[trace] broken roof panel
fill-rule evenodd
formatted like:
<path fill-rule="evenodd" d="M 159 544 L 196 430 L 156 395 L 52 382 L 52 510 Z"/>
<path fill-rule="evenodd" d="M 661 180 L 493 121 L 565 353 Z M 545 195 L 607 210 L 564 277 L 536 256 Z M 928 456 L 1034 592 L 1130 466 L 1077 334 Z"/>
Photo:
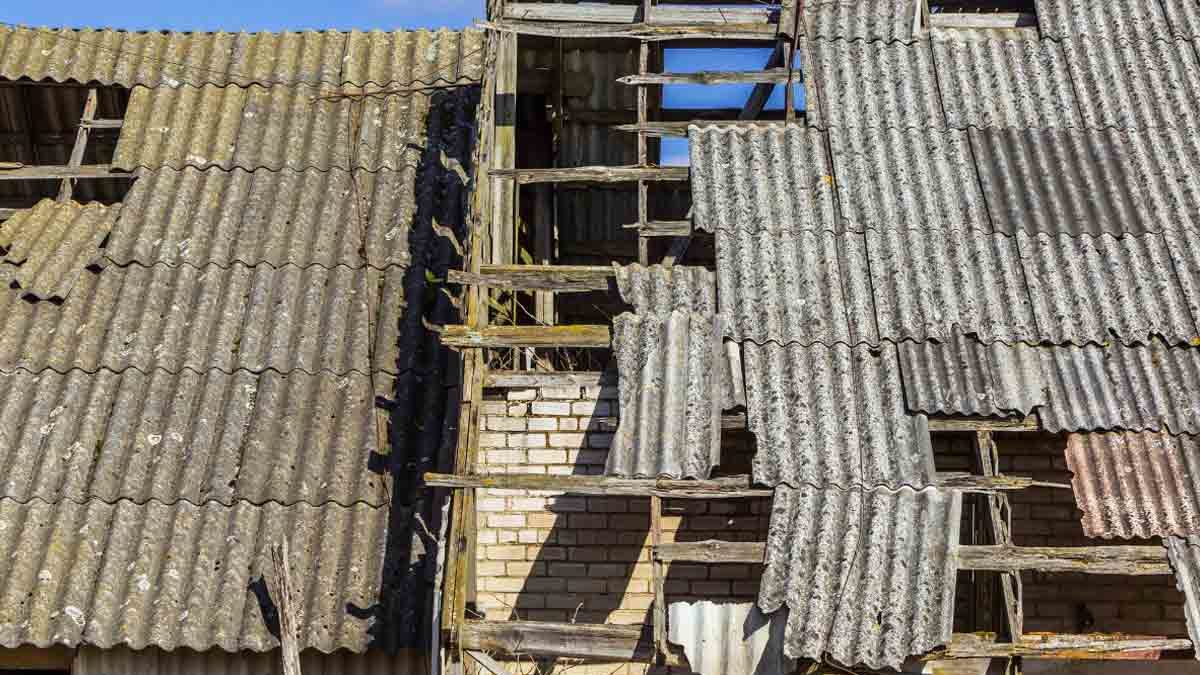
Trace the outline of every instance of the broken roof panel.
<path fill-rule="evenodd" d="M 1200 62 L 1191 44 L 1185 41 L 1154 39 L 1118 42 L 1107 39 L 1081 39 L 1064 40 L 1063 46 L 1086 126 L 1093 128 L 1115 127 L 1125 129 L 1142 129 L 1177 126 L 1191 129 L 1200 125 L 1200 116 L 1196 109 L 1199 102 L 1195 92 L 1200 90 Z M 1157 36 L 1165 36 L 1165 27 Z M 1110 3 L 1089 3 L 1103 6 Z"/>
<path fill-rule="evenodd" d="M 1082 524 L 1086 536 L 1109 538 L 1141 538 L 1200 535 L 1200 443 L 1195 436 L 1147 432 L 1070 434 L 1065 451 L 1068 467 L 1073 474 L 1072 485 L 1076 501 L 1083 513 Z"/>
<path fill-rule="evenodd" d="M 716 313 L 716 283 L 714 273 L 702 267 L 653 265 L 645 267 L 638 263 L 624 266 L 613 265 L 619 293 L 624 302 L 633 306 L 636 313 L 642 315 L 663 315 L 674 311 L 693 312 L 710 315 Z"/>
<path fill-rule="evenodd" d="M 761 346 L 748 342 L 743 344 L 748 427 L 758 439 L 753 467 L 754 481 L 768 485 L 808 485 L 849 487 L 854 485 L 925 486 L 934 480 L 933 454 L 925 416 L 906 411 L 897 355 L 893 344 L 883 343 L 878 350 L 867 346 L 781 345 L 771 343 Z"/>
<path fill-rule="evenodd" d="M 858 232 L 870 229 L 926 229 L 944 233 L 961 228 L 992 232 L 967 135 L 963 130 L 890 129 L 830 129 L 829 136 L 845 229 Z"/>
<path fill-rule="evenodd" d="M 1183 537 L 1164 537 L 1164 543 L 1167 548 L 1168 557 L 1175 575 L 1177 588 L 1184 593 L 1185 599 L 1184 611 L 1187 622 L 1189 636 L 1194 644 L 1200 643 L 1200 537 L 1195 536 Z"/>
<path fill-rule="evenodd" d="M 1057 344 L 1105 344 L 1115 338 L 1126 343 L 1144 342 L 1152 336 L 1160 336 L 1173 344 L 1188 344 L 1199 335 L 1163 236 L 1159 234 L 1131 235 L 1119 238 L 1106 234 L 1098 235 L 1043 234 L 1031 235 L 1019 233 L 1016 238 L 1041 339 Z"/>
<path fill-rule="evenodd" d="M 372 615 L 380 600 L 388 516 L 387 508 L 264 504 L 207 505 L 88 501 L 83 503 L 66 500 L 51 504 L 36 500 L 24 504 L 0 498 L 0 555 L 5 571 L 0 589 L 0 643 L 6 647 L 92 644 L 104 649 L 122 643 L 139 650 L 145 647 L 266 651 L 278 647 L 256 593 L 264 574 L 270 575 L 269 547 L 287 538 L 297 605 L 303 608 L 298 628 L 300 646 L 328 652 L 341 648 L 361 653 L 371 642 Z"/>
<path fill-rule="evenodd" d="M 828 653 L 840 665 L 899 668 L 906 657 L 924 653 L 951 640 L 956 570 L 954 548 L 959 538 L 961 494 L 934 489 L 853 491 L 805 486 L 797 489 L 776 488 L 758 604 L 765 613 L 789 608 L 784 650 L 787 657 L 823 660 Z"/>
<path fill-rule="evenodd" d="M 788 611 L 784 609 L 765 617 L 753 602 L 715 602 L 703 600 L 694 602 L 671 602 L 668 608 L 668 642 L 682 647 L 691 671 L 703 675 L 751 675 L 795 672 L 796 663 L 783 655 L 784 634 Z"/>
<path fill-rule="evenodd" d="M 938 90 L 930 45 L 927 40 L 911 44 L 834 40 L 809 40 L 805 83 L 808 100 L 807 115 L 810 124 L 820 127 L 855 127 L 944 128 L 946 123 Z"/>
<path fill-rule="evenodd" d="M 689 130 L 694 223 L 696 228 L 707 231 L 740 228 L 752 231 L 791 231 L 816 230 L 839 231 L 833 187 L 833 169 L 826 150 L 824 132 L 800 125 L 771 125 L 691 126 Z"/>
<path fill-rule="evenodd" d="M 913 40 L 913 27 L 918 4 L 917 0 L 810 0 L 802 4 L 808 27 L 807 35 L 812 38 L 829 40 L 836 39 L 876 41 L 890 42 L 895 41 L 908 42 Z"/>
<path fill-rule="evenodd" d="M 103 370 L 91 374 L 75 369 L 63 375 L 53 371 L 0 373 L 0 418 L 8 421 L 0 434 L 0 497 L 28 500 L 85 502 L 89 499 L 201 503 L 214 500 L 228 505 L 235 501 L 324 504 L 386 504 L 389 478 L 368 464 L 380 453 L 374 397 L 368 376 L 236 371 L 230 375 L 216 370 L 144 373 L 131 368 L 119 373 Z"/>
<path fill-rule="evenodd" d="M 955 329 L 949 339 L 943 342 L 925 341 L 920 342 L 902 341 L 898 345 L 905 397 L 909 411 L 933 414 L 1007 417 L 1014 414 L 1027 415 L 1036 407 L 1047 403 L 1038 349 L 1023 343 L 1008 345 L 999 341 L 987 345 Z"/>
<path fill-rule="evenodd" d="M 1074 127 L 1083 125 L 1061 45 L 1052 41 L 1030 40 L 987 40 L 933 42 L 933 52 L 939 75 L 938 81 L 949 126 L 955 128 L 980 127 Z"/>
<path fill-rule="evenodd" d="M 1101 3 L 1090 0 L 1036 0 L 1036 12 L 1042 36 L 1054 39 L 1089 36 L 1110 42 L 1121 42 L 1159 39 L 1168 34 L 1168 26 L 1160 4 L 1155 0 L 1109 0 Z"/>
<path fill-rule="evenodd" d="M 42 199 L 32 208 L 18 211 L 0 225 L 0 263 L 19 265 L 11 274 L 26 296 L 42 299 L 66 297 L 85 268 L 100 256 L 100 246 L 111 230 L 120 205 L 108 206 L 97 203 L 83 204 Z"/>

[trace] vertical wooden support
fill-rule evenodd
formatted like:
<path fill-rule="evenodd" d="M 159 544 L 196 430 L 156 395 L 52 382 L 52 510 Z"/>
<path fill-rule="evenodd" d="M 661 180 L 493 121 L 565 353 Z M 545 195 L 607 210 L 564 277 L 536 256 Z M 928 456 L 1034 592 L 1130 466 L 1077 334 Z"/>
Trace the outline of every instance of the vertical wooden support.
<path fill-rule="evenodd" d="M 1023 615 L 1020 573 L 1005 573 L 1001 574 L 1000 578 L 1006 617 L 1011 636 L 1014 641 L 1018 640 L 1023 632 Z M 1007 495 L 1001 494 L 992 494 L 985 497 L 988 508 L 987 517 L 990 523 L 991 533 L 995 544 L 1004 545 L 1012 543 L 1010 524 L 1008 518 L 1011 513 Z M 977 431 L 975 442 L 976 453 L 982 475 L 991 477 L 999 475 L 998 464 L 998 451 L 991 431 Z"/>
<path fill-rule="evenodd" d="M 498 41 L 495 76 L 494 113 L 494 142 L 491 164 L 492 169 L 515 169 L 517 70 L 517 34 L 512 32 L 498 32 L 495 37 Z M 494 177 L 492 186 L 494 191 L 492 202 L 491 253 L 488 262 L 494 264 L 510 264 L 514 263 L 516 220 L 516 180 L 511 177 Z"/>
<path fill-rule="evenodd" d="M 649 238 L 643 235 L 641 228 L 649 222 L 648 209 L 648 183 L 639 179 L 637 186 L 637 203 L 639 228 L 638 251 L 639 264 L 649 265 Z M 638 166 L 648 166 L 648 139 L 644 127 L 648 119 L 648 85 L 640 84 L 637 87 L 637 109 L 638 123 L 643 129 L 639 130 L 637 147 L 638 157 Z M 641 40 L 639 47 L 639 74 L 645 75 L 648 71 L 650 44 Z M 650 0 L 643 0 L 643 16 L 648 18 L 650 13 Z"/>
<path fill-rule="evenodd" d="M 287 540 L 271 545 L 270 553 L 274 570 L 276 599 L 278 611 L 283 675 L 301 675 L 300 658 L 300 651 L 298 643 L 298 618 L 296 614 L 290 569 L 288 545 Z"/>
<path fill-rule="evenodd" d="M 98 90 L 90 87 L 86 98 L 72 151 L 68 161 L 68 166 L 74 168 L 81 167 L 90 133 L 90 124 L 94 121 L 98 103 Z M 63 178 L 57 198 L 58 203 L 72 200 L 74 179 Z"/>
<path fill-rule="evenodd" d="M 667 612 L 664 587 L 665 583 L 664 564 L 652 555 L 652 581 L 654 597 L 652 614 L 653 632 L 655 647 L 655 663 L 659 665 L 663 664 L 668 653 L 667 640 Z M 662 498 L 658 496 L 650 496 L 650 525 L 652 550 L 656 550 L 662 542 Z"/>

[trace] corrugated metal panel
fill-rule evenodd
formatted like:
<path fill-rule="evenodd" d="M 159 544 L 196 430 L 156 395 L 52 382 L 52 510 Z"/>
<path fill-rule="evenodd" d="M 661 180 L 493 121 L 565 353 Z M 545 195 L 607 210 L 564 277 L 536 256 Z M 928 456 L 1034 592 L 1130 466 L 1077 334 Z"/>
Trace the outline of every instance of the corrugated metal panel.
<path fill-rule="evenodd" d="M 1185 594 L 1185 615 L 1187 622 L 1189 636 L 1194 644 L 1200 644 L 1200 537 L 1192 536 L 1186 538 L 1178 537 L 1167 537 L 1164 541 L 1175 576 L 1177 588 Z"/>
<path fill-rule="evenodd" d="M 676 311 L 652 316 L 623 313 L 613 320 L 613 348 L 618 366 L 621 417 L 606 461 L 605 474 L 626 477 L 660 477 L 706 479 L 720 460 L 721 370 L 717 365 L 724 357 L 720 339 L 721 323 L 719 317 L 692 312 Z"/>
<path fill-rule="evenodd" d="M 820 127 L 889 127 L 944 128 L 946 124 L 936 80 L 931 48 L 928 40 L 911 44 L 832 40 L 811 40 L 808 44 L 806 91 L 819 105 L 808 104 L 808 122 Z"/>
<path fill-rule="evenodd" d="M 869 347 L 777 345 L 759 345 L 743 343 L 748 425 L 758 440 L 753 467 L 755 481 L 768 485 L 856 485 L 925 486 L 934 479 L 933 455 L 925 416 L 906 412 L 896 347 L 885 343 L 877 351 Z"/>
<path fill-rule="evenodd" d="M 914 40 L 912 32 L 917 5 L 917 0 L 810 0 L 803 3 L 805 18 L 808 23 L 808 36 L 819 39 L 858 39 L 889 42 L 894 41 L 908 42 Z"/>
<path fill-rule="evenodd" d="M 866 240 L 881 340 L 949 340 L 953 326 L 965 333 L 973 333 L 984 342 L 1029 340 L 1037 334 L 1029 291 L 1024 280 L 1015 239 L 1006 235 L 967 231 L 895 230 L 867 231 Z"/>
<path fill-rule="evenodd" d="M 1156 536 L 1184 536 L 1200 534 L 1200 444 L 1194 436 L 1172 436 L 1166 433 L 1092 433 L 1070 435 L 1066 447 L 1067 464 L 1073 474 L 1072 485 L 1076 501 L 1083 513 L 1082 520 L 1084 533 L 1090 537 L 1150 538 Z"/>
<path fill-rule="evenodd" d="M 99 257 L 101 244 L 112 228 L 119 205 L 111 207 L 96 203 L 84 205 L 73 202 L 59 202 L 47 199 L 39 202 L 33 208 L 17 212 L 0 226 L 0 261 L 20 266 L 13 271 L 13 277 L 27 296 L 44 299 L 66 297 L 85 267 Z"/>
<path fill-rule="evenodd" d="M 84 646 L 77 651 L 72 670 L 74 675 L 282 675 L 282 659 L 277 651 L 232 653 L 216 650 L 199 652 L 184 648 L 168 651 L 152 647 L 139 651 L 123 647 L 106 649 Z M 328 654 L 313 650 L 301 651 L 301 672 L 313 675 L 376 675 L 383 673 L 398 675 L 423 675 L 428 669 L 428 653 L 417 650 L 403 650 L 394 657 L 379 649 L 369 649 L 361 654 L 341 650 Z"/>
<path fill-rule="evenodd" d="M 158 369 L 146 374 L 130 368 L 119 374 L 110 371 L 57 373 L 53 371 L 0 373 L 0 419 L 7 420 L 0 432 L 0 496 L 24 502 L 34 499 L 84 501 L 89 499 L 176 502 L 235 501 L 324 504 L 328 502 L 385 504 L 391 479 L 369 463 L 381 450 L 376 439 L 385 419 L 377 419 L 371 383 L 366 375 L 321 375 L 206 371 L 171 374 Z"/>
<path fill-rule="evenodd" d="M 956 565 L 953 549 L 958 540 L 962 497 L 957 493 L 935 489 L 851 491 L 805 487 L 798 489 L 778 488 L 775 494 L 758 606 L 769 613 L 786 606 L 789 610 L 784 651 L 789 657 L 822 660 L 827 652 L 840 664 L 898 668 L 907 656 L 921 654 L 949 641 L 952 632 Z"/>
<path fill-rule="evenodd" d="M 1154 334 L 1174 344 L 1189 344 L 1198 334 L 1183 289 L 1176 274 L 1163 236 L 1159 234 L 1132 235 L 1118 238 L 1108 234 L 1082 236 L 1019 233 L 1016 238 L 1040 336 L 1051 343 L 1105 344 L 1114 338 L 1126 343 L 1144 342 Z"/>
<path fill-rule="evenodd" d="M 1036 0 L 1036 12 L 1042 36 L 1057 39 L 1086 35 L 1112 42 L 1161 39 L 1168 33 L 1168 26 L 1158 0 L 1110 0 L 1102 3 L 1092 0 Z"/>
<path fill-rule="evenodd" d="M 902 341 L 898 347 L 906 401 L 909 411 L 935 414 L 996 416 L 1005 417 L 1017 413 L 1027 415 L 1036 407 L 1046 403 L 1046 386 L 1043 380 L 1038 349 L 1022 343 L 1011 345 L 997 342 L 987 345 L 954 329 L 950 339 L 944 342 L 924 341 L 920 342 Z"/>
<path fill-rule="evenodd" d="M 476 31 L 351 32 L 221 33 L 129 32 L 110 29 L 60 29 L 0 26 L 0 77 L 13 80 L 20 79 L 90 82 L 128 87 L 147 86 L 285 84 L 397 84 L 481 79 L 482 34 Z"/>
<path fill-rule="evenodd" d="M 363 267 L 363 234 L 368 240 L 366 251 L 372 267 L 409 263 L 410 229 L 417 207 L 417 178 L 415 170 L 367 172 L 327 171 L 283 172 L 207 169 L 189 169 L 144 171 L 127 196 L 105 254 L 117 263 L 219 265 L 268 263 L 277 267 L 285 264 Z"/>
<path fill-rule="evenodd" d="M 978 180 L 967 134 L 961 130 L 834 129 L 829 132 L 841 208 L 846 229 L 857 231 L 869 229 L 919 229 L 940 232 L 969 229 L 991 232 L 992 228 Z"/>
<path fill-rule="evenodd" d="M 766 617 L 753 603 L 699 601 L 695 602 L 672 602 L 668 609 L 668 642 L 682 647 L 691 671 L 703 675 L 771 675 L 795 672 L 796 663 L 783 655 L 783 648 L 787 611 L 783 610 Z"/>
<path fill-rule="evenodd" d="M 689 128 L 694 225 L 702 230 L 743 228 L 752 231 L 792 231 L 817 230 L 840 231 L 833 191 L 833 169 L 826 150 L 824 131 L 798 126 L 693 126 Z"/>
<path fill-rule="evenodd" d="M 5 498 L 0 501 L 0 557 L 4 571 L 0 594 L 0 643 L 4 646 L 88 643 L 105 649 L 121 643 L 138 650 L 146 647 L 267 651 L 279 644 L 268 628 L 272 610 L 265 617 L 260 602 L 263 575 L 270 571 L 269 546 L 287 538 L 299 617 L 299 642 L 303 648 L 364 650 L 370 642 L 373 620 L 361 617 L 378 606 L 387 536 L 388 509 L 365 506 L 252 505 L 241 501 L 233 506 L 118 502 L 111 504 L 100 501 L 21 504 Z"/>
<path fill-rule="evenodd" d="M 739 341 L 815 344 L 851 344 L 876 342 L 874 311 L 861 235 L 808 231 L 794 233 L 765 231 L 756 233 L 740 228 L 718 231 L 716 237 L 718 300 L 721 312 L 728 321 L 726 336 Z"/>
<path fill-rule="evenodd" d="M 275 87 L 205 87 L 157 88 L 134 87 L 112 164 L 117 169 L 207 167 L 257 169 L 397 169 L 418 164 L 422 148 L 413 146 L 424 138 L 431 97 L 428 93 L 372 97 L 356 102 L 318 98 L 329 93 L 313 86 Z"/>
<path fill-rule="evenodd" d="M 173 372 L 186 368 L 201 371 L 213 368 L 232 373 L 233 369 L 347 373 L 367 373 L 371 321 L 367 307 L 378 305 L 367 294 L 376 288 L 377 272 L 344 268 L 247 267 L 237 264 L 228 268 L 183 266 L 109 267 L 99 272 L 86 271 L 65 303 L 27 302 L 13 292 L 0 292 L 0 370 L 51 368 L 58 371 L 137 368 L 145 372 L 157 367 Z"/>
<path fill-rule="evenodd" d="M 716 285 L 714 273 L 702 267 L 653 265 L 645 267 L 638 264 L 624 266 L 614 265 L 618 290 L 623 301 L 633 306 L 636 314 L 662 314 L 675 311 L 696 312 L 711 315 L 716 312 Z"/>
<path fill-rule="evenodd" d="M 1002 40 L 938 41 L 933 44 L 933 52 L 938 71 L 938 81 L 949 126 L 956 128 L 979 127 L 1081 127 L 1082 122 L 1061 45 L 1055 42 L 1035 40 Z"/>
<path fill-rule="evenodd" d="M 1181 127 L 1193 129 L 1200 123 L 1200 114 L 1196 110 L 1199 100 L 1195 92 L 1200 89 L 1200 63 L 1191 44 L 1185 41 L 1153 39 L 1117 43 L 1107 39 L 1081 39 L 1064 40 L 1063 45 L 1085 123 L 1092 128 L 1116 127 L 1126 129 L 1144 129 L 1158 127 Z M 1156 35 L 1160 38 L 1166 35 L 1165 25 Z M 1093 3 L 1100 7 L 1110 3 Z"/>

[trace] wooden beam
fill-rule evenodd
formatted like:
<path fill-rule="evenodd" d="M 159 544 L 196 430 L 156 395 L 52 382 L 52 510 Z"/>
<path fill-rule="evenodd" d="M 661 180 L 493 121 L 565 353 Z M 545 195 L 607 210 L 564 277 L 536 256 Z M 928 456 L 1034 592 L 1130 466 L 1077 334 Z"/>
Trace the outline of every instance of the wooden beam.
<path fill-rule="evenodd" d="M 550 290 L 562 292 L 606 291 L 610 289 L 610 280 L 616 276 L 612 266 L 520 265 L 482 265 L 478 273 L 450 270 L 447 279 L 452 283 L 479 285 L 491 288 L 501 288 L 515 290 Z"/>
<path fill-rule="evenodd" d="M 78 179 L 117 178 L 136 178 L 136 174 L 128 173 L 114 172 L 110 165 L 89 165 L 77 167 L 63 166 L 34 166 L 10 165 L 0 167 L 0 180 L 21 180 L 73 178 Z"/>
<path fill-rule="evenodd" d="M 1037 659 L 1083 660 L 1145 658 L 1156 659 L 1161 651 L 1179 651 L 1192 649 L 1192 645 L 1189 639 L 1119 634 L 1039 634 L 1025 634 L 1020 640 L 1010 643 L 998 643 L 985 636 L 973 634 L 954 634 L 950 643 L 944 648 L 936 650 L 925 656 L 925 660 L 990 657 L 999 658 L 1018 656 Z"/>
<path fill-rule="evenodd" d="M 565 387 L 576 386 L 614 386 L 618 383 L 615 374 L 596 371 L 584 372 L 554 371 L 489 371 L 484 383 L 484 387 L 507 388 Z"/>
<path fill-rule="evenodd" d="M 928 427 L 930 431 L 945 432 L 974 432 L 981 431 L 1022 432 L 1041 431 L 1042 429 L 1036 417 L 1031 416 L 1024 418 L 932 418 L 928 420 Z"/>
<path fill-rule="evenodd" d="M 444 346 L 463 348 L 491 347 L 495 348 L 518 347 L 575 347 L 608 348 L 611 342 L 609 326 L 587 325 L 543 326 L 493 326 L 478 328 L 460 325 L 447 325 L 441 332 L 441 341 Z"/>
<path fill-rule="evenodd" d="M 688 25 L 755 24 L 768 24 L 776 18 L 777 12 L 768 7 L 674 7 L 662 5 L 652 6 L 648 15 L 642 18 L 639 4 L 607 4 L 599 3 L 559 4 L 527 2 L 510 2 L 505 5 L 504 18 L 513 20 L 608 24 L 632 24 L 639 21 L 654 24 Z"/>
<path fill-rule="evenodd" d="M 1121 575 L 1172 575 L 1165 548 L 1160 546 L 1032 547 L 1023 547 L 1008 545 L 987 546 L 958 546 L 959 569 L 1002 571 L 1036 570 L 1043 572 L 1066 572 Z"/>
<path fill-rule="evenodd" d="M 651 221 L 639 223 L 631 223 L 621 226 L 626 229 L 638 229 L 640 237 L 676 237 L 689 236 L 693 233 L 692 222 L 688 220 L 679 220 L 677 221 Z"/>
<path fill-rule="evenodd" d="M 1000 581 L 1009 633 L 1012 638 L 1019 638 L 1023 632 L 1023 588 L 1019 574 L 1012 572 L 1003 572 Z M 1008 497 L 1002 494 L 991 494 L 982 498 L 987 502 L 988 524 L 991 530 L 992 542 L 997 545 L 1006 546 L 1012 544 L 1011 534 L 1008 523 L 1010 519 L 1006 515 L 1011 515 Z M 991 431 L 976 431 L 975 448 L 979 470 L 982 475 L 992 477 L 999 475 L 999 455 Z"/>
<path fill-rule="evenodd" d="M 762 113 L 775 88 L 776 83 L 757 83 L 738 117 L 739 120 L 754 120 Z M 765 70 L 777 69 L 785 65 L 785 56 L 789 51 L 789 45 L 787 41 L 780 39 L 776 44 L 764 68 Z"/>
<path fill-rule="evenodd" d="M 85 127 L 92 130 L 107 129 L 121 129 L 123 126 L 123 119 L 92 119 L 90 120 L 81 120 L 81 127 Z"/>
<path fill-rule="evenodd" d="M 487 653 L 476 650 L 467 650 L 466 653 L 480 665 L 484 669 L 493 675 L 510 675 L 506 668 Z"/>
<path fill-rule="evenodd" d="M 298 615 L 295 606 L 289 556 L 288 542 L 285 538 L 281 543 L 271 544 L 270 555 L 274 571 L 281 649 L 280 654 L 282 662 L 282 675 L 301 675 L 300 658 L 300 648 L 298 638 Z"/>
<path fill-rule="evenodd" d="M 76 132 L 73 148 L 68 160 L 67 166 L 76 169 L 81 166 L 85 154 L 91 128 L 89 125 L 94 118 L 98 104 L 98 90 L 94 88 L 89 88 L 81 116 L 81 120 Z M 71 200 L 73 193 L 73 178 L 63 178 L 60 184 L 60 188 L 57 198 L 57 202 L 66 202 Z"/>
<path fill-rule="evenodd" d="M 665 562 L 696 562 L 712 564 L 729 563 L 744 563 L 759 564 L 763 562 L 765 553 L 765 544 L 760 542 L 735 542 L 712 540 L 662 544 L 652 547 L 653 560 Z"/>
<path fill-rule="evenodd" d="M 934 28 L 990 29 L 1036 28 L 1037 24 L 1036 15 L 1031 13 L 1005 12 L 986 13 L 962 12 L 940 12 L 928 14 L 929 27 Z"/>
<path fill-rule="evenodd" d="M 665 571 L 663 562 L 655 557 L 651 562 L 653 600 L 652 609 L 652 620 L 655 649 L 655 663 L 660 666 L 669 651 L 667 643 L 667 609 L 665 597 Z M 662 497 L 655 495 L 650 497 L 650 533 L 652 551 L 662 546 Z"/>
<path fill-rule="evenodd" d="M 701 71 L 690 73 L 653 73 L 628 75 L 618 78 L 617 82 L 628 85 L 655 85 L 688 84 L 711 85 L 727 84 L 786 83 L 788 78 L 787 69 L 776 68 L 762 71 Z"/>
<path fill-rule="evenodd" d="M 580 658 L 601 661 L 628 662 L 649 662 L 654 656 L 653 636 L 650 627 L 600 624 L 585 624 L 520 621 L 466 621 L 458 634 L 458 645 L 464 649 L 534 656 Z"/>
<path fill-rule="evenodd" d="M 775 24 L 763 23 L 670 25 L 657 23 L 643 23 L 607 25 L 591 23 L 548 23 L 507 19 L 482 22 L 475 24 L 480 28 L 525 35 L 564 38 L 629 39 L 648 41 L 682 40 L 699 38 L 718 40 L 759 41 L 775 40 L 776 35 Z"/>
<path fill-rule="evenodd" d="M 491 175 L 515 177 L 523 184 L 584 182 L 605 183 L 628 182 L 642 180 L 665 181 L 687 181 L 689 177 L 689 167 L 617 166 L 587 166 L 585 167 L 529 169 L 494 169 Z"/>
<path fill-rule="evenodd" d="M 0 208 L 0 220 L 6 219 L 14 215 L 14 214 L 23 209 L 9 208 Z"/>

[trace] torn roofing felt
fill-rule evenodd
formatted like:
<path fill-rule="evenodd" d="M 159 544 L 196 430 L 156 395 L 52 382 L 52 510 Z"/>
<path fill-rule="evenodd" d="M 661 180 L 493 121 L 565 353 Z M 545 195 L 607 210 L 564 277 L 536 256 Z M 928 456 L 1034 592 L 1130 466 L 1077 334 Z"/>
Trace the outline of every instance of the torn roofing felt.
<path fill-rule="evenodd" d="M 745 675 L 791 673 L 796 669 L 795 661 L 783 655 L 784 639 L 788 611 L 784 609 L 766 616 L 751 602 L 716 602 L 703 600 L 694 602 L 672 602 L 668 607 L 668 642 L 682 647 L 691 671 L 703 675 Z"/>
<path fill-rule="evenodd" d="M 26 296 L 38 299 L 65 298 L 84 269 L 100 257 L 100 246 L 111 230 L 120 205 L 108 206 L 97 203 L 82 204 L 43 199 L 32 208 L 18 211 L 0 225 L 0 264 L 17 265 L 8 272 Z"/>
<path fill-rule="evenodd" d="M 937 489 L 849 490 L 804 486 L 796 489 L 780 487 L 775 490 L 758 605 L 766 614 L 788 609 L 784 651 L 788 657 L 821 660 L 828 654 L 843 666 L 898 667 L 908 656 L 924 653 L 949 641 L 952 633 L 956 568 L 954 549 L 959 537 L 961 494 Z"/>

